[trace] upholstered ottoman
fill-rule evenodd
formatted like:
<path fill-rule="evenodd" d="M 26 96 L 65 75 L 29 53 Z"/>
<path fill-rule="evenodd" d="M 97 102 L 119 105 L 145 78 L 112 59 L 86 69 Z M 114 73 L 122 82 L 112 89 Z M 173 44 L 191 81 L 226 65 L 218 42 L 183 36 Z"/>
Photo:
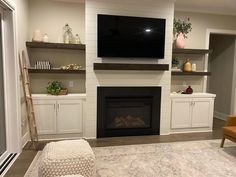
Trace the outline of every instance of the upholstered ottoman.
<path fill-rule="evenodd" d="M 42 153 L 41 160 L 39 164 L 38 172 L 38 176 L 41 177 L 56 177 L 68 175 L 77 175 L 77 174 L 81 175 L 85 177 L 92 177 L 94 173 L 95 161 L 95 157 L 93 152 L 87 141 L 83 140 L 67 140 L 65 141 L 53 142 L 46 145 Z"/>

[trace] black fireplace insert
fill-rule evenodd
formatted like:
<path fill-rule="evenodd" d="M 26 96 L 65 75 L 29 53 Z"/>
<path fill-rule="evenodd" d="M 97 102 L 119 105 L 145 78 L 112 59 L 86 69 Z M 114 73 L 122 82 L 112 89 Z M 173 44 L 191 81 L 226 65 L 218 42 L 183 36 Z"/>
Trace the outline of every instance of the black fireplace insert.
<path fill-rule="evenodd" d="M 161 92 L 161 87 L 98 87 L 97 90 L 97 138 L 105 137 L 126 136 L 151 135 L 159 135 L 160 131 L 160 114 Z"/>

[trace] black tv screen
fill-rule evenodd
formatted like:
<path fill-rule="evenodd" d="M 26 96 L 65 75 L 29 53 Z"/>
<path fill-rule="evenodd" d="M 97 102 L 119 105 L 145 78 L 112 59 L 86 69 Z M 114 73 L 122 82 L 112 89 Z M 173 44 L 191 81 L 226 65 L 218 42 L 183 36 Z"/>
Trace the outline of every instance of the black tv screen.
<path fill-rule="evenodd" d="M 164 58 L 165 44 L 165 32 L 166 20 L 162 19 L 137 17 L 124 16 L 104 15 L 98 14 L 98 57 L 121 57 L 155 58 L 162 59 Z"/>

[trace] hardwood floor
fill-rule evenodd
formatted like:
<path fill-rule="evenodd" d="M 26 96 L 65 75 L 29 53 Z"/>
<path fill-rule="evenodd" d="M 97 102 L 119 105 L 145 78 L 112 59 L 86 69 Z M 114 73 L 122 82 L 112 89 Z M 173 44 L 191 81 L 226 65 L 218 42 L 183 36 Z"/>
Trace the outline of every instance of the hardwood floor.
<path fill-rule="evenodd" d="M 222 127 L 224 126 L 225 122 L 221 120 L 217 119 L 214 119 L 213 130 L 213 132 L 205 133 L 193 133 L 177 134 L 156 136 L 139 136 L 125 137 L 103 138 L 99 139 L 89 140 L 88 141 L 92 147 L 117 146 L 121 145 L 140 144 L 158 143 L 169 142 L 186 141 L 205 140 L 214 139 L 218 139 L 222 138 Z M 37 148 L 38 149 L 36 150 L 32 150 L 32 143 L 27 143 L 27 145 L 25 146 L 23 151 L 14 163 L 12 167 L 10 169 L 5 176 L 6 177 L 23 177 L 28 168 L 36 154 L 37 154 L 37 150 L 39 150 L 42 150 L 43 148 L 49 141 L 43 141 L 36 144 Z"/>

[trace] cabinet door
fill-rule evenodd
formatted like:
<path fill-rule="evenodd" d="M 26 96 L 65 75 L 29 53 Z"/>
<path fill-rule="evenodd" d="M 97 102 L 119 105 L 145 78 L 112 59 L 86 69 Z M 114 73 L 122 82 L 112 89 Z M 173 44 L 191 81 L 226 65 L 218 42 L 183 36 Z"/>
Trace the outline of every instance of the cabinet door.
<path fill-rule="evenodd" d="M 171 128 L 190 128 L 191 126 L 191 116 L 192 112 L 191 105 L 191 99 L 185 98 L 187 99 L 180 98 L 182 99 L 172 99 L 172 113 Z"/>
<path fill-rule="evenodd" d="M 210 111 L 211 111 L 210 107 L 211 103 L 211 99 L 203 98 L 196 98 L 194 99 L 193 100 L 193 105 L 192 122 L 192 127 L 209 127 L 210 125 Z"/>
<path fill-rule="evenodd" d="M 35 100 L 33 101 L 35 114 L 37 129 L 39 134 L 55 134 L 56 132 L 56 101 L 48 100 Z"/>
<path fill-rule="evenodd" d="M 57 132 L 60 133 L 81 133 L 82 131 L 82 100 L 61 100 L 57 102 L 58 109 L 57 120 Z"/>

